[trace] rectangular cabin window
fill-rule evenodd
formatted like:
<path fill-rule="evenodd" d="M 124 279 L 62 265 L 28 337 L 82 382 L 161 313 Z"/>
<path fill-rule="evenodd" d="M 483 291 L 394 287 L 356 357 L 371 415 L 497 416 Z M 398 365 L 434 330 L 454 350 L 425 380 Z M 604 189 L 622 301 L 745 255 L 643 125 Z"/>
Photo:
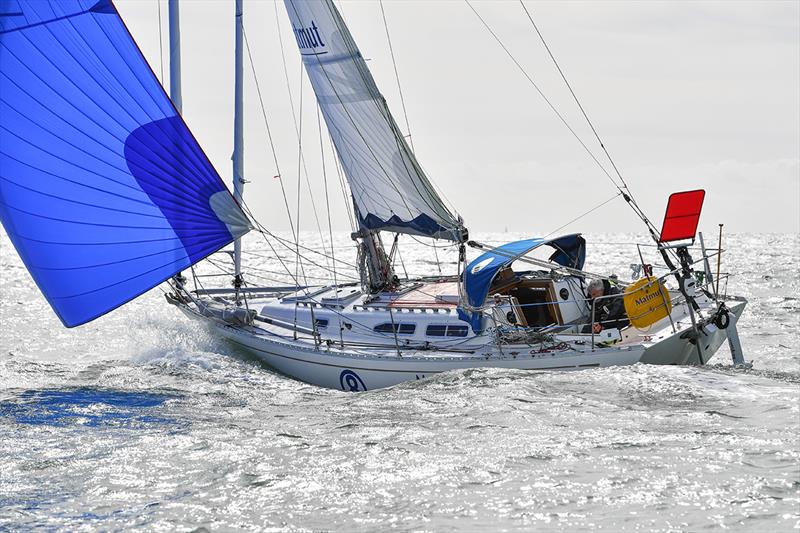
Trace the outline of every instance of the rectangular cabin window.
<path fill-rule="evenodd" d="M 467 326 L 455 325 L 448 326 L 446 335 L 449 337 L 463 337 L 467 336 L 468 332 Z"/>
<path fill-rule="evenodd" d="M 319 318 L 315 320 L 316 327 L 319 328 L 327 328 L 329 321 L 328 319 L 321 319 Z"/>
<path fill-rule="evenodd" d="M 468 327 L 464 325 L 431 325 L 427 327 L 426 334 L 428 336 L 437 336 L 460 337 L 464 337 L 468 335 Z"/>
<path fill-rule="evenodd" d="M 400 335 L 411 335 L 415 333 L 416 325 L 412 323 L 382 323 L 373 328 L 375 332 L 393 334 L 395 332 Z"/>
<path fill-rule="evenodd" d="M 427 327 L 426 334 L 428 336 L 446 336 L 447 325 L 430 325 Z"/>

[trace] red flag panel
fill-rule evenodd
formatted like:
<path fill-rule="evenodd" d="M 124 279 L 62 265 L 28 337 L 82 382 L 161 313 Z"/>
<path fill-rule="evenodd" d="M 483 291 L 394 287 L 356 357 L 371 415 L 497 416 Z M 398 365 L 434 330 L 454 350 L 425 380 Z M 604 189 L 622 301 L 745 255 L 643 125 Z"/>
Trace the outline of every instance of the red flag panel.
<path fill-rule="evenodd" d="M 701 189 L 697 190 L 678 192 L 670 195 L 659 240 L 661 242 L 669 242 L 687 239 L 694 239 L 697 229 L 704 199 L 705 191 Z"/>

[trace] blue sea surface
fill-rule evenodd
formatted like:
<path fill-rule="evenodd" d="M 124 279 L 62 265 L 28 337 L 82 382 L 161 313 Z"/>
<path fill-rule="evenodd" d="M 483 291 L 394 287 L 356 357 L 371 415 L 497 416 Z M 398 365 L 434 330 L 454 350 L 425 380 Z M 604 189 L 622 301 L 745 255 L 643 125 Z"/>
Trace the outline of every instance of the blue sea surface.
<path fill-rule="evenodd" d="M 86 326 L 65 330 L 36 289 L 5 235 L 0 236 L 0 530 L 148 530 L 377 531 L 697 531 L 727 528 L 736 531 L 788 531 L 800 526 L 800 239 L 797 235 L 727 235 L 722 269 L 736 273 L 722 288 L 750 300 L 739 327 L 750 370 L 734 370 L 725 345 L 706 367 L 640 365 L 569 372 L 530 372 L 487 369 L 453 372 L 383 390 L 355 394 L 317 388 L 277 374 L 249 354 L 227 345 L 168 305 L 158 289 Z M 630 264 L 638 261 L 633 235 L 589 235 L 587 269 L 630 276 Z M 249 280 L 267 284 L 280 276 L 281 265 L 258 235 L 246 238 Z M 403 258 L 409 273 L 435 273 L 438 269 L 428 246 L 404 241 Z M 337 257 L 353 259 L 349 235 L 336 235 Z M 443 271 L 453 271 L 455 257 L 450 249 L 440 249 Z M 526 235 L 482 235 L 480 240 L 498 242 Z M 306 264 L 308 276 L 325 276 L 322 270 Z M 213 265 L 203 265 L 200 272 L 214 273 Z"/>

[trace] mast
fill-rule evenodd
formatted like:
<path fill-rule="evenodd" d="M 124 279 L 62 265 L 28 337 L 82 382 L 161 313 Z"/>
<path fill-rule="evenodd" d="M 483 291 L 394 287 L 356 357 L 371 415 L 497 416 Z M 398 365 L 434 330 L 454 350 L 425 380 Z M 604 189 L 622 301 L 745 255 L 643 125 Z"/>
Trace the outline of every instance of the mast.
<path fill-rule="evenodd" d="M 378 231 L 374 231 L 361 226 L 359 230 L 351 234 L 351 238 L 355 241 L 359 241 L 357 265 L 363 288 L 370 294 L 376 294 L 383 291 L 390 291 L 397 288 L 399 281 L 394 271 L 391 261 L 387 255 Z"/>
<path fill-rule="evenodd" d="M 180 39 L 179 0 L 168 0 L 169 25 L 170 69 L 170 87 L 169 96 L 178 112 L 182 114 L 181 77 L 181 60 Z"/>
<path fill-rule="evenodd" d="M 242 204 L 243 191 L 245 182 L 243 178 L 243 94 L 243 52 L 242 48 L 243 34 L 243 0 L 236 0 L 235 5 L 235 88 L 234 95 L 235 99 L 234 106 L 234 148 L 232 160 L 233 164 L 233 191 L 234 197 L 238 204 Z M 237 290 L 237 302 L 240 287 L 242 282 L 241 269 L 241 241 L 237 238 L 234 242 L 234 286 Z"/>
<path fill-rule="evenodd" d="M 182 115 L 181 72 L 180 29 L 179 0 L 168 0 L 169 49 L 169 78 L 170 82 L 169 97 L 178 113 Z M 186 279 L 180 270 L 173 278 L 174 282 L 180 287 L 184 286 Z"/>

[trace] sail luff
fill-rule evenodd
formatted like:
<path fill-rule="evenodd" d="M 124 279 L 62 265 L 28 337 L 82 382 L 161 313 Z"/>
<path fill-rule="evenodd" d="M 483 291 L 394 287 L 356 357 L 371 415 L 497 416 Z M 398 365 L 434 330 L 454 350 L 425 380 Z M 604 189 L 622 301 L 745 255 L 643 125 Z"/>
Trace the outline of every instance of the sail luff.
<path fill-rule="evenodd" d="M 303 61 L 353 196 L 359 225 L 364 229 L 393 231 L 459 241 L 465 237 L 465 231 L 461 222 L 444 204 L 420 166 L 390 111 L 339 12 L 331 0 L 311 1 L 284 0 Z"/>

